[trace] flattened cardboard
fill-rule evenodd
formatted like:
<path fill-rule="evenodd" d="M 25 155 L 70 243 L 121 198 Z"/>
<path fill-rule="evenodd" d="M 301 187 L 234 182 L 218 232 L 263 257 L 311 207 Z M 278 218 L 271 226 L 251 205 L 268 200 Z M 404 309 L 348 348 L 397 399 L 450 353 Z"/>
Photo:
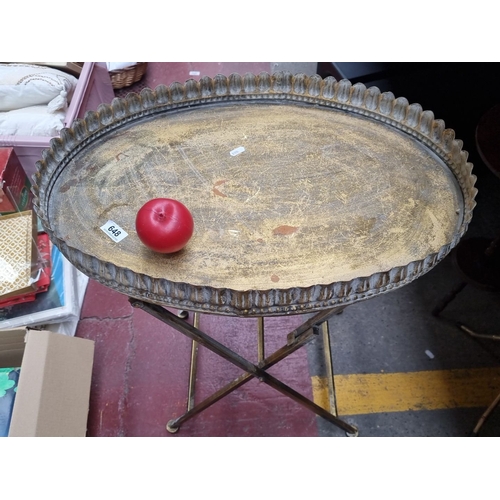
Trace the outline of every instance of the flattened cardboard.
<path fill-rule="evenodd" d="M 17 359 L 22 361 L 19 382 L 10 424 L 9 437 L 82 437 L 86 435 L 94 350 L 94 342 L 89 340 L 46 331 L 17 329 L 0 332 L 0 365 L 19 366 L 10 364 Z M 26 342 L 21 354 L 19 339 L 25 337 Z"/>
<path fill-rule="evenodd" d="M 5 331 L 0 331 L 0 368 L 17 367 L 21 367 L 25 346 L 25 342 L 26 328 L 19 328 Z"/>

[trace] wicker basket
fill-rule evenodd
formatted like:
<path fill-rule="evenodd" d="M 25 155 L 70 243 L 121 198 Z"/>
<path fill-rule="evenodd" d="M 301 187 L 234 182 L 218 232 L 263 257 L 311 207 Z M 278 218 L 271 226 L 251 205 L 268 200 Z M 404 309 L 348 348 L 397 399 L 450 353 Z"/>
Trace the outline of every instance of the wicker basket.
<path fill-rule="evenodd" d="M 113 70 L 109 72 L 111 79 L 113 89 L 120 89 L 131 85 L 139 81 L 144 75 L 146 71 L 147 67 L 147 62 L 139 62 L 134 65 L 118 70 Z"/>

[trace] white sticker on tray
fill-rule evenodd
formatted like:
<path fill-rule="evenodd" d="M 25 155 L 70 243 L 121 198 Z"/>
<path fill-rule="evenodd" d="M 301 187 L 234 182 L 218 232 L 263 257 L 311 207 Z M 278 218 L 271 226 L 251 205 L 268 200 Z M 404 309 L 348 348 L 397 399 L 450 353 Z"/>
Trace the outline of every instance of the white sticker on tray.
<path fill-rule="evenodd" d="M 99 228 L 115 242 L 119 242 L 125 238 L 129 234 L 112 220 L 108 220 L 104 225 Z"/>
<path fill-rule="evenodd" d="M 246 149 L 242 146 L 236 148 L 229 152 L 231 156 L 236 156 L 244 152 L 245 150 Z"/>

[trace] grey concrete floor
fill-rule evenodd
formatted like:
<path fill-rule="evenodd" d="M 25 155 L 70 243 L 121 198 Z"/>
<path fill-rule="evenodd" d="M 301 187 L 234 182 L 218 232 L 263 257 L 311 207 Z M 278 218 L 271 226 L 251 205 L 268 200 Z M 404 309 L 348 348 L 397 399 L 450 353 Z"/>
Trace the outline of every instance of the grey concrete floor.
<path fill-rule="evenodd" d="M 439 317 L 432 316 L 432 310 L 447 293 L 462 280 L 450 254 L 430 272 L 405 287 L 350 306 L 329 322 L 335 374 L 400 373 L 494 367 L 500 367 L 500 341 L 473 338 L 456 325 L 459 321 L 480 334 L 500 335 L 500 295 L 469 285 L 446 307 Z M 423 408 L 417 411 L 374 412 L 369 414 L 343 415 L 339 406 L 340 417 L 359 428 L 360 436 L 469 436 L 486 407 L 457 407 L 433 410 Z M 464 239 L 476 237 L 493 238 L 500 234 L 500 181 L 481 161 L 476 148 L 474 133 L 477 122 L 474 116 L 496 103 L 484 101 L 480 103 L 469 102 L 470 113 L 457 123 L 461 133 L 456 136 L 463 140 L 478 179 L 476 186 L 479 190 L 473 218 Z M 500 436 L 500 408 L 492 413 L 479 432 L 479 436 Z M 308 347 L 312 372 L 321 370 L 322 359 L 320 341 Z M 320 436 L 343 436 L 344 432 L 319 418 Z M 447 121 L 446 110 L 444 116 L 435 116 Z M 475 110 L 476 105 L 483 106 L 483 110 Z M 425 352 L 433 352 L 432 360 Z"/>
<path fill-rule="evenodd" d="M 333 363 L 335 374 L 397 373 L 500 367 L 500 341 L 473 337 L 458 327 L 457 323 L 463 323 L 478 334 L 500 336 L 500 294 L 483 290 L 468 284 L 442 312 L 437 318 L 432 315 L 433 308 L 462 280 L 450 254 L 430 272 L 403 288 L 352 305 L 329 321 Z M 361 436 L 469 436 L 487 406 L 464 408 L 458 406 L 450 409 L 387 412 L 345 416 L 346 421 L 358 427 Z M 464 238 L 481 237 L 493 238 L 500 233 L 500 216 L 499 203 L 500 181 L 479 164 L 477 173 L 480 193 L 472 222 Z M 479 430 L 478 436 L 500 436 L 500 408 L 496 408 Z M 317 366 L 322 363 L 321 342 L 309 347 L 309 357 L 313 372 L 322 369 Z M 319 433 L 324 436 L 344 436 L 343 431 L 318 418 Z M 434 357 L 430 358 L 425 351 L 430 351 Z"/>
<path fill-rule="evenodd" d="M 497 295 L 470 287 L 465 288 L 437 319 L 431 315 L 432 309 L 457 281 L 457 273 L 448 257 L 433 270 L 416 281 L 398 290 L 350 306 L 340 315 L 330 320 L 330 334 L 335 374 L 395 373 L 497 367 L 500 363 L 500 342 L 473 338 L 456 326 L 456 322 L 463 322 L 478 332 L 499 335 L 498 322 L 500 299 Z M 373 413 L 362 415 L 345 416 L 345 420 L 359 428 L 360 436 L 468 436 L 486 407 L 449 409 Z M 500 411 L 495 411 L 481 429 L 480 435 L 500 435 Z M 321 436 L 342 436 L 343 432 L 321 419 L 317 419 Z M 321 342 L 308 348 L 311 364 L 321 363 Z M 430 351 L 434 357 L 430 358 L 425 351 Z"/>

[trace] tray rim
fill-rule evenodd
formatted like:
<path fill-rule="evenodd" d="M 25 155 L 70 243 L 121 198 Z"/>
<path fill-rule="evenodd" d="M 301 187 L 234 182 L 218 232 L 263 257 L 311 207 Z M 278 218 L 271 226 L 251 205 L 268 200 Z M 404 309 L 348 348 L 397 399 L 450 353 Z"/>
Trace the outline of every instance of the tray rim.
<path fill-rule="evenodd" d="M 51 240 L 71 263 L 83 273 L 109 287 L 131 297 L 175 308 L 235 316 L 272 316 L 310 312 L 352 303 L 398 288 L 413 281 L 430 270 L 454 248 L 465 233 L 472 218 L 477 190 L 474 186 L 476 179 L 461 140 L 456 139 L 454 130 L 445 128 L 444 120 L 435 119 L 432 111 L 425 110 L 417 103 L 411 105 L 405 97 L 396 98 L 392 92 L 381 92 L 378 88 L 329 77 L 322 79 L 319 75 L 292 74 L 288 72 L 269 73 L 263 72 L 257 75 L 251 73 L 216 76 L 157 86 L 154 90 L 147 88 L 138 93 L 130 93 L 124 98 L 114 98 L 111 104 L 103 104 L 60 132 L 60 137 L 51 139 L 49 149 L 42 151 L 42 159 L 37 162 L 32 187 L 34 208 Z M 239 102 L 246 103 L 267 102 L 282 103 L 301 103 L 344 111 L 371 118 L 403 132 L 432 150 L 454 174 L 463 196 L 463 211 L 461 226 L 450 242 L 423 259 L 367 276 L 329 284 L 295 288 L 243 291 L 175 282 L 162 278 L 153 278 L 99 259 L 67 244 L 50 225 L 48 210 L 51 189 L 56 179 L 71 159 L 95 140 L 124 125 L 146 117 L 210 104 Z"/>

